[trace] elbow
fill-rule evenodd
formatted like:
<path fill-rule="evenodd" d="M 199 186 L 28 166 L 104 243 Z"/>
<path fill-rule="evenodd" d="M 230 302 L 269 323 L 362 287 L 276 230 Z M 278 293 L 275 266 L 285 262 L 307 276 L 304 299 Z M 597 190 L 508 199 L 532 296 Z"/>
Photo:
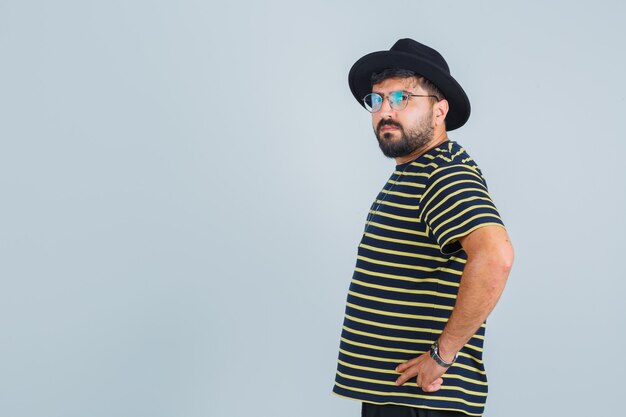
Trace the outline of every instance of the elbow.
<path fill-rule="evenodd" d="M 492 294 L 495 300 L 499 298 L 506 285 L 514 260 L 514 253 L 511 247 L 511 250 L 503 251 L 495 255 L 492 255 L 489 263 L 491 272 L 488 276 L 489 276 L 487 287 L 487 293 Z"/>
<path fill-rule="evenodd" d="M 514 262 L 514 249 L 509 245 L 508 247 L 502 248 L 496 253 L 491 255 L 491 265 L 493 273 L 492 276 L 493 281 L 492 285 L 501 291 L 505 286 Z"/>
<path fill-rule="evenodd" d="M 515 255 L 513 247 L 509 239 L 505 239 L 507 240 L 495 242 L 491 245 L 486 247 L 481 251 L 481 255 L 485 257 L 494 270 L 498 271 L 499 275 L 503 275 L 506 279 L 513 266 Z"/>
<path fill-rule="evenodd" d="M 491 285 L 495 288 L 502 288 L 506 283 L 514 262 L 514 251 L 511 245 L 501 245 L 493 247 L 489 250 L 482 252 L 483 265 L 491 272 L 487 274 L 491 279 Z"/>
<path fill-rule="evenodd" d="M 505 245 L 501 245 L 491 252 L 489 256 L 491 265 L 494 270 L 498 271 L 498 275 L 504 276 L 505 281 L 508 276 L 512 268 L 514 261 L 514 252 L 513 247 L 509 244 Z"/>
<path fill-rule="evenodd" d="M 511 270 L 513 266 L 515 256 L 514 251 L 512 245 L 507 245 L 501 252 L 499 255 L 499 263 L 500 267 L 504 273 L 508 276 L 508 275 Z"/>
<path fill-rule="evenodd" d="M 494 286 L 502 286 L 506 281 L 514 263 L 514 250 L 510 240 L 505 230 L 498 227 L 484 227 L 476 230 L 465 237 L 460 241 L 467 254 L 467 262 L 466 267 L 470 265 L 475 265 L 481 272 L 485 276 L 489 277 Z"/>
<path fill-rule="evenodd" d="M 489 266 L 490 269 L 498 272 L 498 275 L 503 275 L 508 276 L 508 274 L 512 268 L 514 260 L 514 251 L 512 245 L 509 243 L 506 244 L 494 245 L 490 247 L 484 248 L 474 254 L 473 258 L 478 260 Z M 467 259 L 471 258 L 469 255 Z"/>

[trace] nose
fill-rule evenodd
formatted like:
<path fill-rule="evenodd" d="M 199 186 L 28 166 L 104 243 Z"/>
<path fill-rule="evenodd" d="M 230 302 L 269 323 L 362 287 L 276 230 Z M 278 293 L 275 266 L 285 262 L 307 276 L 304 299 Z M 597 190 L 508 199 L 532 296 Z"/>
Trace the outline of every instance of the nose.
<path fill-rule="evenodd" d="M 372 114 L 372 123 L 375 131 L 378 131 L 379 125 L 382 120 L 395 120 L 396 112 L 391 107 L 388 98 L 384 97 L 382 102 L 380 110 Z"/>
<path fill-rule="evenodd" d="M 383 96 L 381 107 L 380 109 L 377 113 L 381 118 L 385 118 L 389 116 L 392 116 L 395 112 L 391 107 L 389 99 L 387 96 Z"/>

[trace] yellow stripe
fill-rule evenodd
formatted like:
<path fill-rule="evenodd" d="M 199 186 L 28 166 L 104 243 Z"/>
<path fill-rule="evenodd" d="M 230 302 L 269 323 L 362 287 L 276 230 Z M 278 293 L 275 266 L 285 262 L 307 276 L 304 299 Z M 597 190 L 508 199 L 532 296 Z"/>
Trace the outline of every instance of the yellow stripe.
<path fill-rule="evenodd" d="M 457 156 L 460 152 L 451 157 L 447 157 L 444 155 L 439 154 L 433 157 L 433 159 L 434 159 L 438 158 L 443 160 L 448 163 L 453 161 L 455 156 Z"/>
<path fill-rule="evenodd" d="M 397 375 L 399 376 L 401 374 L 393 370 L 374 368 L 363 366 L 348 363 L 339 359 L 338 358 L 338 363 L 349 368 L 362 370 L 379 373 Z M 400 363 L 397 360 L 396 363 Z"/>
<path fill-rule="evenodd" d="M 444 160 L 446 162 L 452 162 L 452 159 L 440 154 L 434 156 L 433 159 L 438 158 Z"/>
<path fill-rule="evenodd" d="M 426 352 L 424 351 L 414 350 L 395 348 L 391 348 L 380 346 L 367 344 L 350 340 L 342 337 L 341 336 L 341 340 L 346 343 L 351 345 L 377 350 L 393 352 L 404 353 L 411 354 L 417 356 Z M 425 341 L 422 343 L 431 343 L 433 342 Z"/>
<path fill-rule="evenodd" d="M 421 222 L 420 218 L 414 217 L 409 217 L 396 215 L 388 213 L 383 211 L 375 210 L 369 210 L 369 213 L 373 215 L 379 215 L 381 216 L 395 219 L 408 222 L 417 223 Z"/>
<path fill-rule="evenodd" d="M 415 182 L 397 181 L 389 179 L 388 182 L 394 185 L 408 186 L 410 187 L 421 188 L 425 188 L 425 186 L 424 184 L 414 183 Z"/>
<path fill-rule="evenodd" d="M 414 194 L 404 193 L 396 191 L 389 191 L 384 189 L 380 191 L 385 194 L 394 195 L 407 198 L 415 199 L 419 199 L 421 196 L 421 194 Z"/>
<path fill-rule="evenodd" d="M 448 208 L 447 210 L 443 211 L 431 219 L 430 218 L 430 222 L 434 222 L 441 216 L 449 211 L 454 209 L 461 204 L 467 202 L 476 200 L 480 200 L 487 201 L 491 203 L 493 208 L 493 204 L 490 198 L 476 196 L 472 196 L 467 198 L 456 201 L 453 205 Z"/>
<path fill-rule="evenodd" d="M 403 342 L 412 343 L 425 343 L 432 344 L 434 341 L 428 341 L 421 339 L 417 339 L 396 337 L 390 336 L 380 335 L 372 333 L 361 331 L 347 327 L 348 326 L 342 326 L 343 329 L 351 333 L 363 336 L 370 337 L 378 339 Z M 430 333 L 431 329 L 422 329 Z M 356 321 L 361 321 L 365 322 L 367 321 L 358 319 Z M 347 314 L 346 317 L 352 320 Z M 433 329 L 432 332 L 436 332 Z"/>
<path fill-rule="evenodd" d="M 458 257 L 452 256 L 449 259 L 460 263 L 465 265 L 466 264 L 466 260 Z"/>
<path fill-rule="evenodd" d="M 465 149 L 464 148 L 460 148 L 460 149 L 457 153 L 452 156 L 452 160 L 453 160 L 458 156 L 464 153 L 465 153 Z M 451 150 L 451 145 L 449 150 L 450 152 Z"/>
<path fill-rule="evenodd" d="M 449 158 L 450 160 L 447 162 L 452 162 L 458 156 L 466 152 L 464 148 L 460 148 L 460 150 Z M 450 147 L 448 151 L 448 153 L 451 153 L 452 148 L 451 145 L 452 145 L 450 142 Z M 445 158 L 443 155 L 439 155 L 440 157 Z"/>
<path fill-rule="evenodd" d="M 360 376 L 349 375 L 339 371 L 336 371 L 339 376 L 343 378 L 350 379 L 357 381 L 370 382 L 374 384 L 387 385 L 396 385 L 391 381 L 385 381 L 378 379 L 368 378 L 364 378 Z M 351 366 L 345 362 L 339 361 L 339 363 L 346 366 L 350 368 L 359 369 L 364 368 L 361 366 Z M 409 386 L 417 387 L 417 384 L 414 382 L 408 382 L 408 381 L 403 384 Z M 380 373 L 392 373 L 396 375 L 400 376 L 400 373 L 393 371 L 394 372 L 389 372 L 385 370 L 381 370 Z"/>
<path fill-rule="evenodd" d="M 474 384 L 487 386 L 489 384 L 485 381 L 481 381 L 469 378 L 459 375 L 449 374 L 451 375 L 446 375 L 446 378 L 458 379 L 463 381 L 466 382 L 472 383 Z"/>
<path fill-rule="evenodd" d="M 416 176 L 429 177 L 430 174 L 422 172 L 405 172 L 397 171 L 398 170 L 394 171 L 394 175 L 411 176 Z"/>
<path fill-rule="evenodd" d="M 459 287 L 459 284 L 455 282 L 449 282 L 441 279 L 433 278 L 419 278 L 407 277 L 399 275 L 389 274 L 371 271 L 359 267 L 355 267 L 355 271 L 363 273 L 367 275 L 380 277 L 385 278 L 418 283 L 424 282 L 436 283 L 440 285 L 443 285 L 455 287 Z"/>
<path fill-rule="evenodd" d="M 435 150 L 441 153 L 450 153 L 452 148 L 452 143 L 450 142 L 444 142 L 443 144 L 442 142 L 443 147 L 436 147 Z"/>
<path fill-rule="evenodd" d="M 364 235 L 372 238 L 378 240 L 396 243 L 409 245 L 421 247 L 430 248 L 439 250 L 439 246 L 435 244 L 423 243 L 413 241 L 409 240 L 392 238 L 371 233 L 366 232 Z M 465 261 L 459 258 L 456 259 L 465 263 Z"/>
<path fill-rule="evenodd" d="M 448 234 L 452 231 L 461 228 L 474 220 L 480 218 L 487 217 L 500 218 L 496 215 L 491 213 L 482 213 L 471 217 L 466 220 L 460 224 L 456 226 L 446 230 L 439 235 L 443 236 Z M 467 235 L 467 231 L 462 234 Z"/>
<path fill-rule="evenodd" d="M 417 356 L 422 354 L 426 351 L 417 350 L 413 350 L 397 348 L 391 348 L 382 346 L 367 344 L 359 342 L 353 341 L 347 338 L 341 337 L 342 341 L 348 344 L 369 349 L 376 350 L 394 352 L 411 354 Z M 485 363 L 482 360 L 478 358 L 461 351 L 458 356 L 467 358 L 477 363 L 481 364 Z M 423 342 L 426 343 L 431 343 L 429 342 Z"/>
<path fill-rule="evenodd" d="M 461 148 L 456 154 L 452 155 L 449 157 L 447 157 L 443 154 L 439 154 L 432 156 L 427 154 L 423 155 L 425 157 L 433 160 L 437 158 L 441 159 L 447 162 L 451 162 L 458 156 L 464 153 L 466 153 L 465 152 L 464 148 Z M 450 149 L 441 149 L 437 148 L 436 150 L 443 153 L 447 153 L 450 154 L 452 149 L 451 148 L 451 142 L 449 148 Z"/>
<path fill-rule="evenodd" d="M 484 364 L 483 360 L 479 359 L 474 356 L 471 355 L 464 352 L 458 352 L 459 356 L 465 357 L 472 360 L 473 361 L 480 364 Z"/>
<path fill-rule="evenodd" d="M 470 345 L 469 343 L 463 346 L 466 347 L 475 351 L 483 353 L 483 349 L 476 346 Z M 475 337 L 479 338 L 478 336 Z"/>
<path fill-rule="evenodd" d="M 453 310 L 453 306 L 448 306 L 440 305 L 432 303 L 426 303 L 405 301 L 389 299 L 380 297 L 372 296 L 352 291 L 348 291 L 348 294 L 352 295 L 356 297 L 369 300 L 388 304 L 409 306 L 416 307 L 432 308 L 437 309 L 449 311 Z M 447 319 L 442 320 L 447 322 Z"/>
<path fill-rule="evenodd" d="M 486 375 L 486 372 L 478 369 L 474 367 L 456 362 L 451 366 L 461 368 L 474 372 L 475 372 L 482 375 Z"/>
<path fill-rule="evenodd" d="M 431 185 L 435 184 L 439 181 L 451 176 L 456 175 L 467 173 L 476 177 L 483 182 L 484 179 L 476 170 L 475 168 L 469 165 L 454 164 L 452 165 L 447 165 L 433 170 L 430 176 L 431 178 L 437 174 L 445 170 L 450 169 L 462 169 L 460 170 L 443 176 Z"/>
<path fill-rule="evenodd" d="M 395 359 L 383 358 L 379 357 L 360 354 L 348 351 L 345 350 L 340 348 L 339 351 L 344 354 L 350 356 L 358 358 L 372 360 L 382 362 L 386 362 L 390 363 L 399 364 L 404 362 L 403 360 Z M 399 373 L 394 371 L 393 373 L 400 375 L 399 374 Z"/>
<path fill-rule="evenodd" d="M 452 162 L 452 159 L 440 154 L 439 155 L 435 155 L 435 158 L 438 158 L 444 160 L 446 162 Z"/>
<path fill-rule="evenodd" d="M 416 290 L 394 287 L 390 287 L 381 285 L 373 284 L 358 280 L 353 278 L 352 282 L 365 287 L 374 288 L 383 290 L 387 291 L 405 293 L 410 294 L 431 295 L 437 297 L 447 298 L 452 299 L 456 299 L 456 294 L 450 294 L 442 293 L 434 291 L 422 290 Z"/>
<path fill-rule="evenodd" d="M 419 209 L 419 205 L 408 205 L 390 202 L 385 200 L 381 200 L 377 199 L 376 203 L 404 209 L 411 210 L 417 210 Z"/>
<path fill-rule="evenodd" d="M 448 319 L 422 315 L 417 315 L 405 313 L 401 313 L 389 312 L 370 308 L 356 305 L 351 303 L 346 303 L 348 306 L 357 310 L 378 314 L 384 316 L 399 318 L 406 318 L 420 320 L 427 320 L 446 323 Z M 433 329 L 410 326 L 402 326 L 383 323 L 357 318 L 346 314 L 345 316 L 351 320 L 365 324 L 373 325 L 379 327 L 411 331 L 419 331 L 427 333 L 435 333 L 433 332 L 441 333 L 441 331 L 437 331 Z"/>
<path fill-rule="evenodd" d="M 399 251 L 389 249 L 385 249 L 365 244 L 361 244 L 358 246 L 377 252 L 396 255 L 415 258 L 431 260 L 436 261 L 443 263 L 449 262 L 447 258 L 430 256 L 428 255 L 423 255 L 416 253 L 411 252 Z"/>
<path fill-rule="evenodd" d="M 382 385 L 386 385 L 395 386 L 395 382 L 391 381 L 386 381 L 368 378 L 354 376 L 342 373 L 341 371 L 336 371 L 337 374 L 343 378 Z M 443 390 L 447 390 L 460 391 L 470 395 L 478 396 L 483 397 L 487 397 L 487 393 L 465 389 L 460 387 L 444 385 L 442 385 L 440 389 Z M 408 382 L 408 381 L 403 384 L 403 386 L 409 386 L 418 387 L 417 382 Z M 441 377 L 443 377 L 445 382 L 446 373 Z M 410 379 L 415 379 L 415 377 Z M 398 373 L 395 374 L 399 375 Z"/>
<path fill-rule="evenodd" d="M 425 395 L 404 393 L 388 392 L 377 391 L 345 386 L 337 382 L 335 384 L 340 387 L 348 390 L 385 396 L 395 396 L 415 398 L 434 400 L 457 402 L 476 407 L 484 407 L 484 403 L 477 403 L 469 402 L 460 398 L 444 397 L 439 396 L 435 397 L 431 395 Z M 470 414 L 473 415 L 480 416 L 480 414 Z"/>
<path fill-rule="evenodd" d="M 424 164 L 416 162 L 413 162 L 409 165 L 417 167 L 424 168 L 431 166 L 435 168 L 435 170 L 438 166 L 438 164 L 434 163 Z"/>
<path fill-rule="evenodd" d="M 437 229 L 438 230 L 446 224 L 457 219 L 467 213 L 467 212 L 482 208 L 485 208 L 494 209 L 494 205 L 475 205 L 466 209 L 454 216 L 445 221 L 440 224 L 436 228 L 432 230 L 433 234 L 437 233 Z M 498 217 L 496 214 L 490 213 L 489 214 L 494 217 Z M 465 224 L 466 222 L 462 223 Z"/>
<path fill-rule="evenodd" d="M 371 221 L 367 224 L 372 225 L 387 230 L 395 231 L 414 235 L 426 237 L 428 236 L 426 232 L 422 232 L 414 230 L 390 226 L 376 222 Z"/>
<path fill-rule="evenodd" d="M 458 271 L 448 268 L 441 267 L 433 268 L 429 268 L 413 265 L 409 265 L 382 261 L 362 256 L 358 255 L 357 258 L 358 259 L 371 263 L 388 266 L 396 267 L 400 268 L 417 270 L 429 272 L 439 271 L 451 273 L 452 274 L 461 276 L 463 271 Z"/>

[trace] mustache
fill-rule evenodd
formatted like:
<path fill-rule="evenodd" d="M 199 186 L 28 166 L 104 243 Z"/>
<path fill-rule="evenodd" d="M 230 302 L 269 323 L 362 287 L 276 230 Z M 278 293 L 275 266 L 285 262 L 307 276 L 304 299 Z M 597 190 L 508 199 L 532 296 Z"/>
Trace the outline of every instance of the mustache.
<path fill-rule="evenodd" d="M 377 131 L 379 131 L 383 126 L 387 126 L 387 125 L 399 128 L 399 129 L 403 129 L 401 124 L 390 119 L 383 119 L 378 123 L 377 127 Z"/>

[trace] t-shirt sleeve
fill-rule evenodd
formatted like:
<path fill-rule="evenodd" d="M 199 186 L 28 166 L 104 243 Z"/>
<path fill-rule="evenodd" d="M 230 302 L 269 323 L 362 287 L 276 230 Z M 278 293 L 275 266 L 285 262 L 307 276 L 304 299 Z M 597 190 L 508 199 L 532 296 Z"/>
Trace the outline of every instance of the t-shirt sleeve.
<path fill-rule="evenodd" d="M 497 210 L 488 192 L 486 183 L 479 170 L 464 164 L 456 164 L 437 168 L 430 177 L 420 203 L 421 215 L 427 226 L 430 234 L 437 242 L 443 254 L 452 254 L 462 249 L 458 239 L 483 226 L 494 225 L 504 226 Z"/>

